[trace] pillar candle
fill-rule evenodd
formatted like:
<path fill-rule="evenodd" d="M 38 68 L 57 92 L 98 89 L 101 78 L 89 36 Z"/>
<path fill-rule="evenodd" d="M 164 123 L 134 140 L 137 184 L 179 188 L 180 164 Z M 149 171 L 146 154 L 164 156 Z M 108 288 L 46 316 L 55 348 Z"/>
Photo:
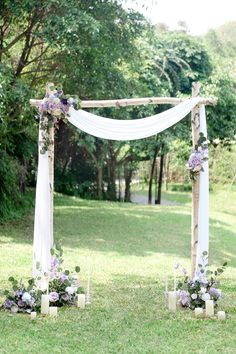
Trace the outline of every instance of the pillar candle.
<path fill-rule="evenodd" d="M 31 320 L 35 320 L 37 315 L 37 313 L 35 312 L 31 312 L 30 314 L 30 318 Z"/>
<path fill-rule="evenodd" d="M 49 295 L 44 295 L 44 293 L 41 297 L 41 314 L 48 314 L 49 312 Z"/>
<path fill-rule="evenodd" d="M 195 308 L 195 317 L 203 317 L 203 309 L 201 308 Z"/>
<path fill-rule="evenodd" d="M 225 320 L 226 319 L 226 315 L 224 311 L 218 311 L 217 316 L 219 320 Z"/>
<path fill-rule="evenodd" d="M 206 300 L 205 305 L 206 303 L 206 316 L 209 317 L 215 316 L 214 315 L 214 301 L 212 300 Z"/>
<path fill-rule="evenodd" d="M 54 306 L 53 307 L 49 307 L 49 313 L 50 317 L 56 317 L 58 313 L 58 308 Z"/>
<path fill-rule="evenodd" d="M 169 291 L 168 294 L 168 309 L 172 311 L 176 311 L 176 292 L 174 291 Z"/>
<path fill-rule="evenodd" d="M 85 296 L 85 303 L 86 305 L 90 305 L 91 303 L 90 288 L 90 280 L 91 282 L 90 276 L 90 272 L 88 275 L 87 286 L 87 290 Z"/>
<path fill-rule="evenodd" d="M 77 305 L 79 308 L 84 309 L 85 307 L 85 294 L 78 294 L 77 297 Z"/>

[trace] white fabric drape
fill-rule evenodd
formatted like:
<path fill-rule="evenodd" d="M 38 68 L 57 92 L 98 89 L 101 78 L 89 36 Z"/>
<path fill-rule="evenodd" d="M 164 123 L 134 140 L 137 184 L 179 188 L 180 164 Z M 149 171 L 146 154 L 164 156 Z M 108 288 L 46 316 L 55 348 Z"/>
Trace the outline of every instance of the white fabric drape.
<path fill-rule="evenodd" d="M 205 170 L 200 172 L 199 200 L 198 223 L 198 235 L 197 256 L 197 265 L 202 263 L 201 258 L 203 251 L 209 252 L 209 177 L 208 164 L 208 160 L 203 162 L 203 168 Z M 205 106 L 201 105 L 199 110 L 200 128 L 200 132 L 202 132 L 207 139 L 207 126 L 206 121 Z M 195 268 L 198 269 L 198 267 Z"/>
<path fill-rule="evenodd" d="M 200 98 L 196 97 L 185 101 L 174 107 L 163 112 L 143 119 L 125 120 L 120 120 L 101 117 L 82 110 L 76 110 L 72 107 L 70 107 L 68 121 L 81 130 L 87 133 L 97 137 L 112 140 L 120 140 L 120 141 L 141 139 L 152 136 L 161 132 L 175 124 L 185 117 L 197 104 Z"/>
<path fill-rule="evenodd" d="M 39 140 L 38 163 L 37 181 L 36 190 L 35 215 L 34 228 L 33 255 L 33 267 L 32 271 L 34 276 L 38 274 L 36 267 L 37 262 L 39 262 L 42 272 L 47 272 L 50 267 L 51 257 L 50 250 L 52 246 L 53 242 L 53 235 L 51 234 L 50 221 L 51 212 L 50 201 L 50 188 L 49 173 L 48 156 L 48 152 L 40 154 L 42 137 L 43 133 L 41 129 L 39 129 Z"/>

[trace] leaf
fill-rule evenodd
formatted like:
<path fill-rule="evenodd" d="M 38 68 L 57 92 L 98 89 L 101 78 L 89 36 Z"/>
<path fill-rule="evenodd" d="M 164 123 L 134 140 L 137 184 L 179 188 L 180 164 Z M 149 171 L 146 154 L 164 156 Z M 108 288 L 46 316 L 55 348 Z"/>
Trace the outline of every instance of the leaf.
<path fill-rule="evenodd" d="M 61 251 L 62 251 L 62 248 L 60 244 L 58 242 L 55 246 L 56 250 Z"/>
<path fill-rule="evenodd" d="M 217 271 L 219 273 L 223 273 L 225 271 L 221 268 L 218 268 Z"/>
<path fill-rule="evenodd" d="M 51 255 L 54 255 L 55 253 L 55 251 L 52 247 L 50 250 Z"/>
<path fill-rule="evenodd" d="M 12 276 L 8 278 L 8 281 L 13 282 L 15 281 L 14 276 L 13 278 Z"/>
<path fill-rule="evenodd" d="M 209 255 L 208 254 L 208 252 L 207 251 L 203 251 L 202 255 L 205 256 Z"/>
<path fill-rule="evenodd" d="M 224 262 L 223 265 L 223 267 L 226 267 L 227 266 L 227 262 Z"/>
<path fill-rule="evenodd" d="M 81 267 L 77 266 L 76 265 L 75 270 L 78 274 L 80 272 L 80 268 Z"/>
<path fill-rule="evenodd" d="M 65 270 L 64 273 L 65 275 L 69 275 L 70 274 L 69 270 Z"/>
<path fill-rule="evenodd" d="M 36 269 L 39 270 L 40 268 L 40 262 L 38 260 L 36 263 Z"/>

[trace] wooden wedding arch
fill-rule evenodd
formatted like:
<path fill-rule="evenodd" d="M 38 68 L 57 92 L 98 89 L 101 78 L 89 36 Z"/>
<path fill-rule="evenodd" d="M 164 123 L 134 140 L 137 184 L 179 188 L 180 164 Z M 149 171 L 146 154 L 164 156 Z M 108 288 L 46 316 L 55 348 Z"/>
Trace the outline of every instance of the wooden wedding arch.
<path fill-rule="evenodd" d="M 136 98 L 128 99 L 106 100 L 83 100 L 80 102 L 81 108 L 91 108 L 114 107 L 122 107 L 154 104 L 155 105 L 165 104 L 176 105 L 186 100 L 182 98 L 164 97 L 151 97 L 149 98 Z M 192 183 L 192 211 L 191 234 L 191 271 L 192 277 L 194 277 L 196 269 L 197 248 L 198 240 L 198 226 L 199 204 L 199 184 L 200 178 L 198 174 L 196 178 Z M 53 235 L 53 201 L 54 179 L 54 127 L 52 126 L 49 131 L 50 144 L 48 148 L 49 179 L 50 181 L 50 195 L 51 209 L 50 222 L 51 232 Z M 194 107 L 191 113 L 192 141 L 193 148 L 196 147 L 200 132 L 199 113 L 200 105 L 214 105 L 217 100 L 210 98 L 200 98 L 198 105 Z M 197 81 L 192 84 L 192 97 L 199 97 L 200 93 L 200 85 Z M 31 106 L 37 107 L 41 104 L 42 100 L 32 99 L 30 101 Z"/>

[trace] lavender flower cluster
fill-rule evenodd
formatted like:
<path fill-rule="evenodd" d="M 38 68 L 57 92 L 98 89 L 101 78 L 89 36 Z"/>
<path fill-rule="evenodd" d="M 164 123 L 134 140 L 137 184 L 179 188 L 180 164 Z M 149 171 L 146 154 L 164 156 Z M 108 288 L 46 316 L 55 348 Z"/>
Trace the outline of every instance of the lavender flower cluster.
<path fill-rule="evenodd" d="M 69 109 L 70 107 L 75 105 L 78 103 L 78 99 L 71 97 L 63 97 L 63 91 L 60 89 L 57 90 L 55 90 L 50 93 L 46 94 L 46 96 L 42 101 L 42 102 L 39 107 L 39 111 L 41 114 L 46 113 L 48 113 L 55 117 L 59 117 L 68 115 Z"/>
<path fill-rule="evenodd" d="M 11 290 L 6 290 L 4 293 L 6 298 L 3 304 L 3 308 L 12 312 L 13 313 L 24 312 L 29 313 L 36 310 L 39 304 L 40 293 L 35 287 L 33 279 L 29 280 L 27 288 L 23 283 L 18 281 L 12 277 L 10 277 L 9 280 L 12 286 Z"/>
<path fill-rule="evenodd" d="M 203 166 L 204 161 L 208 161 L 208 148 L 207 141 L 203 134 L 204 133 L 200 133 L 200 136 L 197 144 L 191 154 L 186 166 L 190 173 L 190 177 L 193 181 L 196 177 L 200 172 L 200 171 L 204 171 Z"/>
<path fill-rule="evenodd" d="M 190 157 L 187 164 L 187 168 L 190 172 L 191 175 L 195 175 L 199 173 L 200 171 L 204 171 L 203 166 L 204 160 L 205 162 L 208 158 L 208 148 L 206 145 L 202 147 L 200 147 L 196 150 L 194 150 L 190 156 Z"/>
<path fill-rule="evenodd" d="M 54 306 L 62 306 L 66 304 L 72 304 L 75 302 L 76 294 L 81 292 L 80 282 L 79 281 L 76 273 L 71 273 L 67 270 L 63 271 L 61 266 L 64 261 L 60 255 L 56 254 L 51 261 L 51 267 L 50 271 L 48 275 L 49 279 L 49 288 L 50 304 Z M 77 272 L 79 271 L 79 267 L 76 267 Z M 55 255 L 55 250 L 53 252 Z"/>
<path fill-rule="evenodd" d="M 203 252 L 202 258 L 203 264 L 198 264 L 198 270 L 194 279 L 191 279 L 184 268 L 184 277 L 183 281 L 179 281 L 177 285 L 179 302 L 181 306 L 186 307 L 193 309 L 200 307 L 205 308 L 205 302 L 210 299 L 214 301 L 215 308 L 217 305 L 217 301 L 221 298 L 222 294 L 219 288 L 220 282 L 219 284 L 218 276 L 223 273 L 223 272 L 227 264 L 226 261 L 221 268 L 217 268 L 214 272 L 208 269 L 207 256 L 207 252 Z M 179 267 L 174 267 L 179 269 Z"/>
<path fill-rule="evenodd" d="M 12 277 L 8 278 L 11 284 L 11 290 L 4 290 L 5 300 L 3 304 L 3 309 L 11 311 L 13 313 L 22 312 L 29 313 L 33 311 L 39 311 L 41 307 L 41 295 L 47 291 L 49 291 L 50 301 L 50 305 L 60 307 L 64 305 L 70 305 L 75 304 L 76 294 L 84 292 L 80 285 L 77 274 L 81 270 L 77 265 L 72 273 L 68 270 L 63 270 L 62 266 L 63 260 L 63 251 L 60 245 L 56 245 L 51 251 L 52 257 L 50 271 L 47 273 L 42 273 L 39 264 L 37 265 L 38 273 L 38 277 L 28 280 L 28 286 L 26 286 L 21 282 Z"/>

